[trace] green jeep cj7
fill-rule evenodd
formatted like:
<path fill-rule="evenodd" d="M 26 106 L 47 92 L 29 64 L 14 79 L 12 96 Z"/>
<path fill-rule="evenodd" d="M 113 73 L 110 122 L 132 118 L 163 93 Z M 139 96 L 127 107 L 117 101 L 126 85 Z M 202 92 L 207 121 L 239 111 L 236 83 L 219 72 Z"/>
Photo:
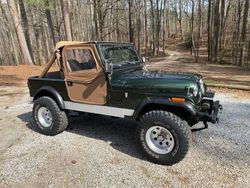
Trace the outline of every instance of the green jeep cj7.
<path fill-rule="evenodd" d="M 36 125 L 41 132 L 47 135 L 55 135 L 65 130 L 68 125 L 68 114 L 73 111 L 91 113 L 105 115 L 115 117 L 132 119 L 137 122 L 136 140 L 144 153 L 151 160 L 159 164 L 172 165 L 182 160 L 187 153 L 190 145 L 191 127 L 201 121 L 204 123 L 204 127 L 198 130 L 207 128 L 207 122 L 218 123 L 218 113 L 223 109 L 218 100 L 213 102 L 214 93 L 207 91 L 206 85 L 203 83 L 202 76 L 197 74 L 185 73 L 178 72 L 148 71 L 144 68 L 145 60 L 139 57 L 133 45 L 128 43 L 60 41 L 56 46 L 54 53 L 45 69 L 40 76 L 30 77 L 28 83 L 30 94 L 34 101 L 33 114 Z M 58 71 L 51 71 L 51 66 L 54 70 L 53 62 L 57 65 Z"/>

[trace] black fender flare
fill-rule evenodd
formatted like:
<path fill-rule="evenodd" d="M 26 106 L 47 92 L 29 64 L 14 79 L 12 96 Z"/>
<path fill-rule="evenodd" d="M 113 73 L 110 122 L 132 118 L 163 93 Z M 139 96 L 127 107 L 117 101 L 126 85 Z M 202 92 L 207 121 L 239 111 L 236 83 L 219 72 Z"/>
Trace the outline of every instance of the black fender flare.
<path fill-rule="evenodd" d="M 57 90 L 50 86 L 42 86 L 42 87 L 38 89 L 39 90 L 35 93 L 34 98 L 34 100 L 38 98 L 38 97 L 42 92 L 46 92 L 52 95 L 53 97 L 56 101 L 55 101 L 59 106 L 61 109 L 65 109 L 65 106 L 64 101 L 62 97 Z"/>
<path fill-rule="evenodd" d="M 160 98 L 152 97 L 148 97 L 142 101 L 137 107 L 135 110 L 134 115 L 133 113 L 133 118 L 136 119 L 140 113 L 143 108 L 147 105 L 152 104 L 162 105 L 166 106 L 177 107 L 182 108 L 189 112 L 191 116 L 195 116 L 197 115 L 197 111 L 194 106 L 193 106 L 191 102 L 185 101 L 187 102 L 174 102 L 172 101 L 168 98 Z"/>

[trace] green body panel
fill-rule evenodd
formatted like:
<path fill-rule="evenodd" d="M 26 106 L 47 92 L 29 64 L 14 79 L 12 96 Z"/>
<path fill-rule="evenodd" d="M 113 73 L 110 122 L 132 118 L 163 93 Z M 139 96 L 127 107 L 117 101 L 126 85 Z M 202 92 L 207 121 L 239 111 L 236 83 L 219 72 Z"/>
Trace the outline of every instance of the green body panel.
<path fill-rule="evenodd" d="M 172 97 L 181 97 L 186 98 L 187 101 L 191 101 L 192 103 L 196 103 L 196 98 L 191 95 L 187 93 L 188 88 L 192 87 L 197 84 L 201 76 L 199 75 L 187 73 L 159 72 L 155 71 L 151 72 L 150 71 L 136 70 L 131 69 L 131 70 L 123 72 L 118 71 L 113 73 L 110 81 L 109 98 L 109 105 L 121 107 L 134 109 L 145 99 L 149 97 L 153 97 L 164 98 L 168 99 Z"/>
<path fill-rule="evenodd" d="M 67 101 L 69 100 L 68 93 L 66 88 L 65 81 L 62 79 L 43 78 L 38 78 L 37 76 L 33 77 L 30 77 L 28 80 L 28 84 L 30 95 L 31 97 L 35 97 L 35 96 L 40 89 L 41 88 L 44 86 L 48 86 L 53 88 L 60 94 L 63 99 L 63 100 Z"/>

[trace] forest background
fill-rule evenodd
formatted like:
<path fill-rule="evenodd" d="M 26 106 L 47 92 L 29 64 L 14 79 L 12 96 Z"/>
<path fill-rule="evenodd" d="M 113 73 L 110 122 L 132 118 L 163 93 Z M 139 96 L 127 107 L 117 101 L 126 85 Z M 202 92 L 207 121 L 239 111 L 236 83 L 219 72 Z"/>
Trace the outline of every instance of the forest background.
<path fill-rule="evenodd" d="M 151 57 L 164 56 L 168 55 L 167 49 L 170 43 L 176 42 L 180 43 L 192 53 L 193 61 L 200 63 L 201 61 L 200 57 L 205 57 L 206 61 L 215 64 L 232 64 L 243 67 L 249 67 L 250 56 L 249 9 L 249 0 L 136 0 L 56 0 L 52 1 L 46 0 L 0 0 L 0 65 L 17 65 L 21 64 L 40 65 L 48 61 L 56 42 L 63 40 L 98 41 L 110 41 L 129 42 L 134 43 L 140 54 Z"/>

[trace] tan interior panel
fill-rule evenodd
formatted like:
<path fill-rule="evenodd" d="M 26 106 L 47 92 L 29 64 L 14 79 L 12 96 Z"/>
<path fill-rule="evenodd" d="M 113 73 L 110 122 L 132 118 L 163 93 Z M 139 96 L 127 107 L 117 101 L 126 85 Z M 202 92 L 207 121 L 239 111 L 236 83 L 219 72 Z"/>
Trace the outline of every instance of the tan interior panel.
<path fill-rule="evenodd" d="M 92 104 L 103 105 L 108 101 L 106 101 L 107 89 L 106 76 L 103 69 L 101 62 L 97 54 L 95 44 L 78 44 L 76 45 L 64 46 L 62 53 L 62 57 L 65 69 L 64 71 L 65 75 L 65 80 L 68 93 L 69 96 L 72 101 L 77 102 Z M 89 62 L 81 62 L 82 60 L 85 61 L 88 59 L 91 60 L 91 66 L 89 66 Z M 69 64 L 73 62 L 73 66 Z M 69 51 L 70 55 L 66 53 Z M 87 53 L 88 50 L 91 53 Z"/>

